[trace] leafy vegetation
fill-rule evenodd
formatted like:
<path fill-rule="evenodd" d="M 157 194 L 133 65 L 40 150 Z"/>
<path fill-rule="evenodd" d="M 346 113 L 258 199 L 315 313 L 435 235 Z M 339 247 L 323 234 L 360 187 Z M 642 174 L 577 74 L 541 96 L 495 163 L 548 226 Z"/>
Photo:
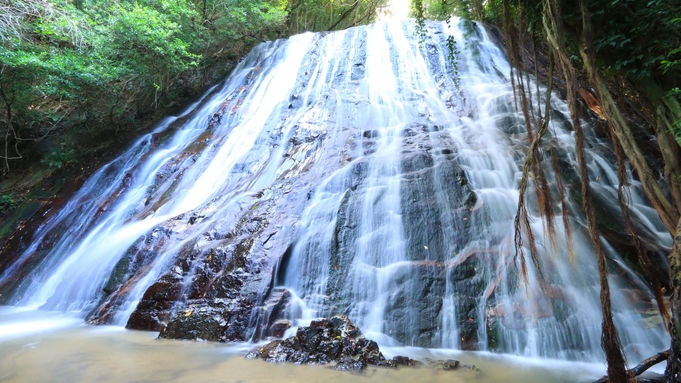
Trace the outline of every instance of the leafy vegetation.
<path fill-rule="evenodd" d="M 374 21 L 378 11 L 385 4 L 385 0 L 290 0 L 285 7 L 288 14 L 286 24 L 287 30 L 292 33 L 299 33 L 305 31 L 323 31 L 338 30 L 368 23 Z"/>
<path fill-rule="evenodd" d="M 383 0 L 291 0 L 140 0 L 136 1 L 74 0 L 13 0 L 0 3 L 0 158 L 2 162 L 2 175 L 40 161 L 46 165 L 57 168 L 76 162 L 82 151 L 65 152 L 61 149 L 66 139 L 71 147 L 87 147 L 99 142 L 126 142 L 133 132 L 218 80 L 256 43 L 301 31 L 336 29 L 373 21 Z"/>
<path fill-rule="evenodd" d="M 206 77 L 213 80 L 224 72 L 211 70 L 210 66 L 221 59 L 236 59 L 255 42 L 266 37 L 283 24 L 285 16 L 283 4 L 260 1 L 205 0 L 196 3 L 189 1 L 149 0 L 135 2 L 92 0 L 19 0 L 3 3 L 0 20 L 0 95 L 2 144 L 3 174 L 12 169 L 12 161 L 21 159 L 35 143 L 50 137 L 58 137 L 70 128 L 88 132 L 91 139 L 139 127 L 155 115 L 155 111 L 167 109 L 205 85 Z"/>
<path fill-rule="evenodd" d="M 50 153 L 45 155 L 41 161 L 42 163 L 46 164 L 50 167 L 62 168 L 63 166 L 73 164 L 78 162 L 74 149 L 67 150 L 63 147 L 55 150 Z"/>
<path fill-rule="evenodd" d="M 0 194 L 0 213 L 4 213 L 12 209 L 16 206 L 17 202 L 12 194 Z"/>

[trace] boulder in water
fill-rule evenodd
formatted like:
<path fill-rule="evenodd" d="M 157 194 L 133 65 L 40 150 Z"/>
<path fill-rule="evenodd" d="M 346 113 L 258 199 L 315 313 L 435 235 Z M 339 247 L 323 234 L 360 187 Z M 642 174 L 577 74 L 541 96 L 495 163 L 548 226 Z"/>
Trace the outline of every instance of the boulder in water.
<path fill-rule="evenodd" d="M 439 369 L 447 371 L 463 369 L 468 370 L 475 372 L 479 371 L 475 365 L 470 365 L 464 364 L 462 365 L 460 361 L 451 359 L 443 360 L 431 360 L 430 359 L 426 360 L 426 365 Z"/>
<path fill-rule="evenodd" d="M 269 362 L 289 362 L 299 364 L 322 364 L 336 363 L 334 369 L 357 371 L 364 369 L 368 365 L 395 367 L 399 365 L 418 365 L 420 362 L 401 356 L 391 360 L 387 360 L 380 351 L 376 342 L 365 338 L 359 328 L 344 315 L 336 315 L 328 319 L 313 321 L 309 327 L 299 327 L 295 336 L 282 340 L 276 340 L 269 343 L 248 353 L 247 358 L 261 358 Z"/>

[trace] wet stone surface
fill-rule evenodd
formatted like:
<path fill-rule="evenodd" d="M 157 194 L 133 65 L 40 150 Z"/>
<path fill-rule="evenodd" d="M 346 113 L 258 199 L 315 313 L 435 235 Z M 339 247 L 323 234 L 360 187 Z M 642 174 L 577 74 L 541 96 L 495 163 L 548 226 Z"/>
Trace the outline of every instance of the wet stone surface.
<path fill-rule="evenodd" d="M 424 362 L 404 356 L 396 356 L 391 359 L 386 359 L 375 342 L 365 338 L 359 328 L 344 315 L 336 315 L 328 319 L 323 319 L 311 322 L 310 326 L 298 328 L 296 335 L 286 339 L 273 341 L 248 353 L 246 358 L 253 359 L 259 358 L 272 363 L 278 363 L 287 362 L 297 364 L 323 365 L 334 364 L 331 368 L 341 371 L 362 371 L 368 366 L 376 366 L 390 368 L 396 368 L 400 366 L 415 367 L 426 367 L 445 371 L 464 370 L 476 373 L 480 371 L 473 365 L 466 365 L 455 359 L 437 360 L 426 359 Z"/>
<path fill-rule="evenodd" d="M 247 358 L 261 358 L 269 362 L 288 362 L 298 364 L 316 364 L 323 365 L 335 363 L 334 369 L 346 371 L 359 371 L 370 365 L 396 368 L 398 365 L 413 366 L 421 365 L 421 362 L 402 356 L 398 356 L 391 360 L 386 359 L 380 351 L 376 342 L 365 338 L 359 328 L 344 315 L 336 315 L 328 319 L 313 321 L 309 327 L 299 327 L 295 336 L 282 340 L 273 341 L 248 353 Z"/>

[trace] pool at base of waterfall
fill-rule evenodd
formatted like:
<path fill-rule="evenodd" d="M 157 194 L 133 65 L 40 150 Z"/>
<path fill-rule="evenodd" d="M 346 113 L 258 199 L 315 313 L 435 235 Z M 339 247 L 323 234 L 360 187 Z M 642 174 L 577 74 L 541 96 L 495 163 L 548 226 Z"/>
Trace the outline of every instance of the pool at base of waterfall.
<path fill-rule="evenodd" d="M 592 382 L 604 373 L 605 366 L 601 364 L 526 358 L 488 353 L 404 347 L 382 347 L 381 351 L 388 357 L 404 355 L 421 360 L 455 359 L 477 367 L 477 371 L 463 370 L 447 371 L 431 367 L 403 367 L 393 369 L 370 366 L 360 373 L 338 371 L 322 366 L 267 363 L 261 360 L 247 360 L 244 355 L 255 345 L 186 341 L 156 340 L 157 333 L 126 330 L 121 327 L 84 325 L 82 320 L 60 313 L 24 310 L 0 306 L 0 382 L 118 382 L 270 382 L 324 382 L 328 383 L 354 381 L 371 382 L 477 382 L 482 383 L 505 382 L 543 383 L 562 382 Z"/>

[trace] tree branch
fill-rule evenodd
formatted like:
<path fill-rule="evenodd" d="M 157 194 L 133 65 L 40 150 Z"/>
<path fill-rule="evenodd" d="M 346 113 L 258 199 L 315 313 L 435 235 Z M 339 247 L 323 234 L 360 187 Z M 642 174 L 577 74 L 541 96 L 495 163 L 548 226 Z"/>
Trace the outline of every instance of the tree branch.
<path fill-rule="evenodd" d="M 671 350 L 666 350 L 646 359 L 628 371 L 630 373 L 636 376 L 640 375 L 651 367 L 662 362 L 667 360 L 670 356 Z M 604 376 L 598 380 L 593 383 L 608 383 L 608 379 L 607 376 Z"/>

